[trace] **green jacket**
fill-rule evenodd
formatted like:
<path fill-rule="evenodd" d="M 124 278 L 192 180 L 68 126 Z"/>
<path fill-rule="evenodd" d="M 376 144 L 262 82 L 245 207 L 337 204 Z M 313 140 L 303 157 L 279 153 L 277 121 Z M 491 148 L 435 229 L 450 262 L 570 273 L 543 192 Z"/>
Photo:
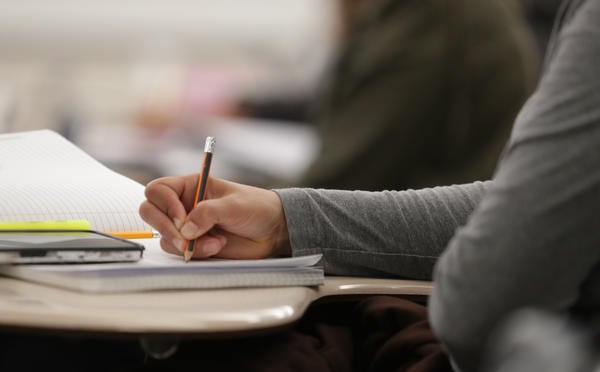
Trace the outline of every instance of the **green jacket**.
<path fill-rule="evenodd" d="M 489 179 L 508 136 L 516 114 L 532 90 L 537 76 L 537 57 L 531 36 L 517 5 L 509 0 L 382 0 L 365 0 L 358 18 L 343 46 L 321 97 L 317 121 L 322 141 L 322 150 L 299 184 L 310 187 L 373 190 L 416 188 Z"/>

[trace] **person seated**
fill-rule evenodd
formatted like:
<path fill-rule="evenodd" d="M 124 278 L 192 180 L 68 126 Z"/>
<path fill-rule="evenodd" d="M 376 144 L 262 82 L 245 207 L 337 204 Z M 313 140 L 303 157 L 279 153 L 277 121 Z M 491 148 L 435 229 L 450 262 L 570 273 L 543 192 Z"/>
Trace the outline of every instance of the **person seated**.
<path fill-rule="evenodd" d="M 509 142 L 490 181 L 411 190 L 374 192 L 295 188 L 268 190 L 212 178 L 208 182 L 207 200 L 193 204 L 197 175 L 161 178 L 148 184 L 146 190 L 147 199 L 140 207 L 140 215 L 161 233 L 161 247 L 168 252 L 181 255 L 187 240 L 197 239 L 200 249 L 196 251 L 196 258 L 215 257 L 243 259 L 285 255 L 323 254 L 322 264 L 328 275 L 383 276 L 431 280 L 435 283 L 427 306 L 432 328 L 451 360 L 454 370 L 462 372 L 478 371 L 494 330 L 512 313 L 527 306 L 568 316 L 596 335 L 600 334 L 600 304 L 597 294 L 600 283 L 600 231 L 598 225 L 600 206 L 600 81 L 600 0 L 568 0 L 562 9 L 540 83 L 517 117 Z"/>

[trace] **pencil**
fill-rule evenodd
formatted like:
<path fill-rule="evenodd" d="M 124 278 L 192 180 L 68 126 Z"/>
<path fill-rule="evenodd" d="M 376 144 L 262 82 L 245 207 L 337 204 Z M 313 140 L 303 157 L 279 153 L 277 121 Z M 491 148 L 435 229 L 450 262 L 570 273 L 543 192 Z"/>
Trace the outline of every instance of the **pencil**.
<path fill-rule="evenodd" d="M 203 162 L 201 171 L 198 179 L 195 197 L 195 205 L 199 203 L 205 199 L 206 189 L 207 182 L 210 170 L 211 163 L 215 145 L 215 137 L 207 137 L 205 143 Z M 195 240 L 190 240 L 184 253 L 184 258 L 185 262 L 188 262 L 194 254 L 196 246 L 197 245 Z"/>
<path fill-rule="evenodd" d="M 153 238 L 158 236 L 158 233 L 157 233 L 153 231 L 108 231 L 110 232 L 106 232 L 106 234 L 112 235 L 125 239 L 136 239 Z"/>

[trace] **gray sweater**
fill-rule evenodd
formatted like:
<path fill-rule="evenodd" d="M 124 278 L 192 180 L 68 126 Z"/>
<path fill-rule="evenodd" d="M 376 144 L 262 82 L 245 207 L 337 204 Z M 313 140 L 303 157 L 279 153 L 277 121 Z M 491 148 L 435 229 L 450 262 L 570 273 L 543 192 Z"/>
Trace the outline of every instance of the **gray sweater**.
<path fill-rule="evenodd" d="M 560 32 L 552 40 L 543 79 L 517 118 L 513 132 L 492 181 L 419 190 L 374 192 L 293 189 L 277 190 L 283 202 L 294 255 L 323 253 L 326 272 L 330 274 L 384 276 L 431 279 L 433 270 L 434 288 L 429 305 L 432 327 L 447 349 L 457 369 L 464 372 L 477 370 L 487 340 L 503 319 L 515 309 L 532 306 L 570 314 L 594 327 L 600 313 L 600 210 L 600 0 L 575 0 L 566 2 L 558 23 Z"/>

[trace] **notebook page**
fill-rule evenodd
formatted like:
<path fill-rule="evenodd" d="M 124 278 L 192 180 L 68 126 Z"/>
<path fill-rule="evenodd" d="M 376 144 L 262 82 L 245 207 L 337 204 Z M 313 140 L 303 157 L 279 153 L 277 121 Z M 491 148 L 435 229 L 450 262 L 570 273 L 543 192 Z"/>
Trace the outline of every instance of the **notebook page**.
<path fill-rule="evenodd" d="M 35 131 L 0 135 L 0 222 L 77 219 L 87 219 L 94 230 L 108 231 L 152 230 L 138 215 L 139 204 L 144 200 L 144 186 L 111 170 L 56 133 L 48 130 Z"/>

